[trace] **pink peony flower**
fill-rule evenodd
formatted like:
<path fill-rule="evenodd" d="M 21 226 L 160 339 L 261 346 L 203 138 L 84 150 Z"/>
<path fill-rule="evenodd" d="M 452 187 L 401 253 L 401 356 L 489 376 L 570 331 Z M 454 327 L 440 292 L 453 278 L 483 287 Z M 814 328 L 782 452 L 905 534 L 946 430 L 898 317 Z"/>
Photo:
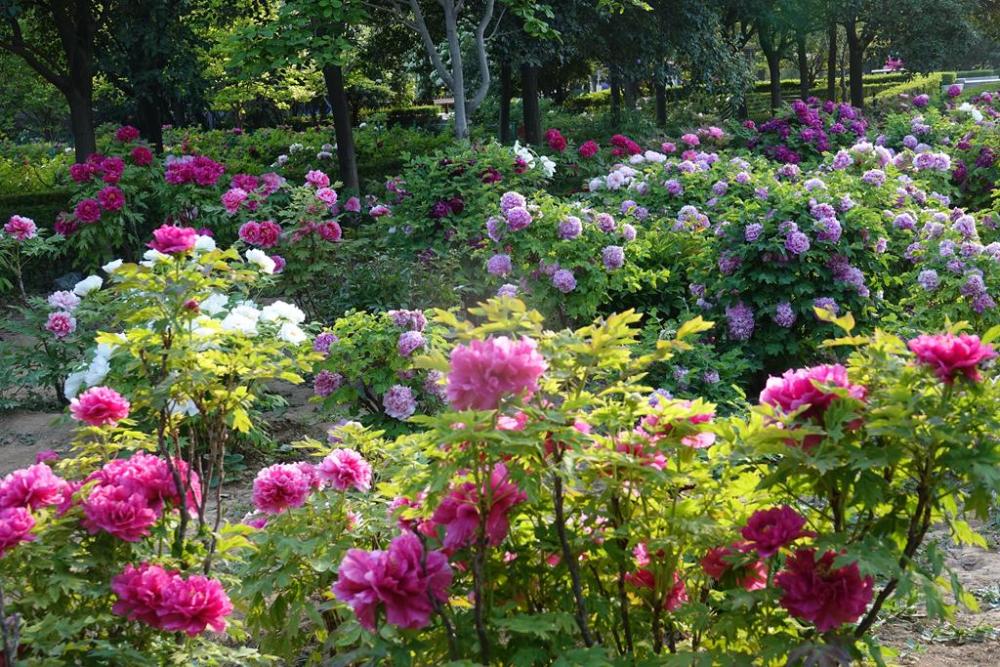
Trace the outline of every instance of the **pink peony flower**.
<path fill-rule="evenodd" d="M 59 453 L 51 449 L 46 449 L 35 454 L 35 462 L 36 464 L 59 460 L 60 456 Z"/>
<path fill-rule="evenodd" d="M 767 584 L 768 569 L 766 564 L 761 558 L 745 564 L 746 558 L 740 555 L 749 549 L 747 543 L 736 543 L 728 547 L 722 546 L 710 549 L 700 562 L 706 574 L 719 582 L 730 575 L 734 575 L 736 584 L 748 591 L 763 589 Z M 739 565 L 735 563 L 744 563 Z"/>
<path fill-rule="evenodd" d="M 432 599 L 441 602 L 447 601 L 447 590 L 452 580 L 452 573 L 445 556 L 437 551 L 425 552 L 419 539 L 411 533 L 404 533 L 393 540 L 388 550 L 367 552 L 357 549 L 350 549 L 339 566 L 337 580 L 332 588 L 337 599 L 351 606 L 361 625 L 371 631 L 375 631 L 375 617 L 380 604 L 384 609 L 387 622 L 402 628 L 415 629 L 428 625 L 433 608 Z"/>
<path fill-rule="evenodd" d="M 471 544 L 479 524 L 479 491 L 473 482 L 465 482 L 452 490 L 442 501 L 433 514 L 432 521 L 436 524 L 445 526 L 446 532 L 443 544 L 448 549 L 457 549 Z M 528 497 L 515 484 L 509 481 L 507 468 L 502 464 L 497 464 L 492 471 L 490 481 L 492 503 L 486 519 L 486 534 L 488 542 L 491 546 L 498 546 L 506 536 L 509 530 L 509 512 L 515 506 L 525 501 Z"/>
<path fill-rule="evenodd" d="M 324 172 L 317 170 L 310 170 L 306 175 L 306 180 L 307 184 L 317 188 L 325 188 L 330 186 L 330 179 Z"/>
<path fill-rule="evenodd" d="M 116 391 L 108 387 L 98 386 L 87 390 L 71 401 L 70 410 L 73 418 L 93 426 L 115 425 L 119 421 L 126 418 L 129 413 L 130 403 Z"/>
<path fill-rule="evenodd" d="M 318 476 L 327 482 L 336 490 L 345 491 L 351 487 L 363 492 L 371 488 L 372 468 L 365 459 L 355 451 L 341 448 L 333 450 L 317 467 Z"/>
<path fill-rule="evenodd" d="M 129 494 L 141 494 L 149 505 L 159 511 L 167 501 L 176 507 L 180 505 L 180 498 L 175 481 L 166 459 L 140 450 L 127 459 L 114 459 L 105 464 L 102 468 L 88 476 L 87 481 L 96 480 L 102 485 L 123 487 Z M 187 463 L 180 459 L 175 459 L 174 464 L 185 490 L 187 505 L 193 509 L 199 504 L 201 497 L 201 483 L 196 471 L 190 470 Z"/>
<path fill-rule="evenodd" d="M 820 423 L 826 410 L 839 395 L 822 387 L 826 386 L 846 389 L 847 396 L 860 401 L 866 397 L 866 387 L 849 383 L 846 369 L 841 365 L 822 365 L 804 369 L 788 370 L 780 377 L 770 377 L 767 381 L 765 388 L 760 395 L 760 403 L 775 406 L 788 414 L 806 406 L 800 417 Z"/>
<path fill-rule="evenodd" d="M 37 227 L 33 220 L 29 218 L 17 215 L 13 215 L 4 226 L 3 229 L 6 234 L 19 241 L 24 241 L 33 238 L 37 235 Z"/>
<path fill-rule="evenodd" d="M 154 240 L 147 244 L 150 248 L 165 254 L 178 254 L 187 252 L 194 248 L 198 236 L 197 231 L 193 228 L 165 224 L 153 231 Z"/>
<path fill-rule="evenodd" d="M 149 528 L 160 518 L 157 510 L 149 506 L 146 497 L 141 493 L 134 493 L 125 487 L 114 485 L 102 485 L 95 488 L 83 502 L 84 519 L 83 526 L 92 534 L 104 531 L 124 541 L 137 542 L 149 534 Z"/>
<path fill-rule="evenodd" d="M 287 509 L 302 506 L 305 502 L 311 490 L 310 480 L 299 467 L 293 464 L 277 464 L 261 470 L 254 481 L 252 497 L 255 507 L 266 514 L 277 514 Z"/>
<path fill-rule="evenodd" d="M 645 544 L 641 543 L 634 548 L 633 552 L 638 570 L 625 574 L 625 581 L 639 589 L 657 590 L 657 574 L 649 567 L 653 561 Z M 665 590 L 661 604 L 666 611 L 674 611 L 688 601 L 688 597 L 685 584 L 681 579 L 679 572 L 675 571 L 673 575 L 673 580 L 669 590 Z M 662 550 L 655 555 L 660 559 L 664 555 Z"/>
<path fill-rule="evenodd" d="M 333 207 L 336 203 L 338 199 L 337 192 L 328 187 L 321 187 L 316 190 L 315 195 L 316 199 L 324 203 L 329 207 Z"/>
<path fill-rule="evenodd" d="M 244 202 L 248 199 L 248 194 L 245 190 L 235 187 L 224 193 L 221 197 L 221 202 L 228 214 L 232 215 L 236 213 Z"/>
<path fill-rule="evenodd" d="M 377 218 L 391 215 L 392 211 L 387 205 L 379 204 L 374 206 L 370 209 L 369 213 L 373 218 Z"/>
<path fill-rule="evenodd" d="M 447 393 L 449 402 L 456 409 L 490 410 L 498 407 L 503 396 L 524 394 L 527 399 L 538 389 L 538 380 L 547 368 L 547 362 L 537 350 L 536 342 L 526 337 L 516 340 L 502 336 L 472 341 L 466 345 L 458 345 L 452 351 L 450 358 L 451 369 L 448 378 Z"/>
<path fill-rule="evenodd" d="M 958 375 L 963 375 L 972 382 L 977 382 L 982 378 L 977 367 L 981 362 L 991 360 L 997 356 L 992 345 L 981 343 L 978 336 L 963 334 L 958 336 L 948 333 L 936 335 L 922 335 L 910 341 L 907 346 L 916 356 L 920 363 L 931 368 L 940 379 L 947 384 L 952 384 Z"/>
<path fill-rule="evenodd" d="M 681 136 L 681 141 L 689 146 L 697 146 L 701 143 L 697 135 L 692 133 L 688 133 Z"/>
<path fill-rule="evenodd" d="M 281 227 L 273 221 L 268 220 L 260 222 L 250 221 L 241 226 L 239 230 L 239 235 L 240 239 L 249 244 L 263 248 L 270 248 L 276 245 L 280 239 L 281 231 Z"/>
<path fill-rule="evenodd" d="M 78 202 L 74 210 L 74 214 L 76 218 L 80 223 L 85 224 L 95 223 L 99 221 L 101 216 L 101 209 L 98 201 L 91 198 L 85 198 Z"/>
<path fill-rule="evenodd" d="M 161 589 L 159 603 L 156 609 L 158 627 L 171 632 L 183 632 L 192 637 L 199 634 L 209 627 L 216 632 L 223 632 L 226 627 L 225 617 L 232 613 L 233 606 L 221 583 L 217 580 L 200 575 L 194 575 L 185 580 L 178 573 Z"/>
<path fill-rule="evenodd" d="M 5 507 L 0 510 L 0 558 L 9 550 L 22 542 L 35 540 L 35 536 L 30 533 L 35 525 L 35 520 L 27 509 L 23 507 Z"/>
<path fill-rule="evenodd" d="M 344 206 L 345 211 L 355 213 L 359 213 L 361 210 L 361 204 L 359 198 L 355 196 L 351 196 L 347 201 Z"/>
<path fill-rule="evenodd" d="M 57 338 L 61 339 L 73 333 L 76 329 L 77 322 L 70 312 L 58 311 L 49 314 L 45 327 L 50 332 Z"/>
<path fill-rule="evenodd" d="M 784 592 L 779 603 L 794 616 L 813 623 L 820 632 L 826 632 L 837 628 L 843 624 L 856 622 L 865 611 L 873 593 L 873 578 L 869 576 L 862 578 L 857 563 L 838 568 L 832 567 L 837 555 L 834 551 L 826 551 L 817 562 L 815 549 L 799 549 L 785 561 L 785 569 L 776 575 L 775 582 Z"/>
<path fill-rule="evenodd" d="M 149 149 L 143 146 L 137 146 L 131 151 L 131 156 L 133 163 L 139 166 L 147 166 L 153 162 L 153 154 Z"/>
<path fill-rule="evenodd" d="M 320 237 L 329 242 L 336 242 L 340 240 L 342 236 L 342 230 L 340 226 L 336 221 L 331 220 L 320 223 L 316 226 L 316 230 Z"/>
<path fill-rule="evenodd" d="M 125 204 L 125 199 L 124 194 L 120 188 L 109 185 L 98 192 L 98 202 L 102 209 L 108 211 L 116 211 L 122 209 Z"/>
<path fill-rule="evenodd" d="M 153 627 L 160 627 L 157 611 L 160 607 L 163 591 L 171 581 L 175 573 L 169 572 L 157 565 L 143 563 L 137 569 L 128 563 L 123 572 L 112 579 L 111 590 L 118 598 L 112 608 L 114 614 L 142 622 Z"/>
<path fill-rule="evenodd" d="M 767 558 L 777 553 L 779 549 L 790 544 L 801 537 L 814 535 L 811 531 L 803 530 L 807 520 L 792 508 L 786 505 L 779 507 L 756 511 L 749 519 L 741 531 L 742 537 L 748 542 L 747 547 L 756 550 L 761 557 Z"/>
<path fill-rule="evenodd" d="M 63 290 L 52 293 L 47 299 L 47 302 L 51 307 L 66 311 L 71 312 L 79 305 L 81 300 L 79 296 L 70 291 Z"/>
<path fill-rule="evenodd" d="M 68 490 L 67 482 L 54 474 L 49 466 L 44 463 L 37 464 L 10 473 L 0 481 L 0 508 L 21 507 L 36 510 L 42 507 L 57 505 L 62 503 Z"/>

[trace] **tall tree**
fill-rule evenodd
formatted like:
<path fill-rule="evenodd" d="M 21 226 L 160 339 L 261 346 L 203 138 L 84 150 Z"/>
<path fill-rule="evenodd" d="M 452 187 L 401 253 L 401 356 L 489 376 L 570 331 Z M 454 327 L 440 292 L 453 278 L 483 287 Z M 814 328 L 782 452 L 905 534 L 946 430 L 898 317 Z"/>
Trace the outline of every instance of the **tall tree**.
<path fill-rule="evenodd" d="M 70 126 L 73 137 L 76 161 L 81 162 L 96 150 L 93 108 L 96 37 L 116 9 L 109 3 L 96 0 L 0 0 L 0 48 L 20 57 L 36 72 L 59 90 L 67 102 L 70 112 Z"/>
<path fill-rule="evenodd" d="M 359 187 L 356 156 L 353 136 L 353 120 L 345 82 L 345 69 L 352 57 L 352 31 L 365 20 L 368 14 L 360 0 L 341 0 L 337 2 L 326 0 L 284 0 L 249 29 L 241 32 L 239 38 L 246 44 L 242 56 L 236 62 L 243 70 L 243 74 L 253 76 L 279 68 L 309 65 L 322 72 L 333 114 L 340 179 L 347 190 L 357 191 Z"/>

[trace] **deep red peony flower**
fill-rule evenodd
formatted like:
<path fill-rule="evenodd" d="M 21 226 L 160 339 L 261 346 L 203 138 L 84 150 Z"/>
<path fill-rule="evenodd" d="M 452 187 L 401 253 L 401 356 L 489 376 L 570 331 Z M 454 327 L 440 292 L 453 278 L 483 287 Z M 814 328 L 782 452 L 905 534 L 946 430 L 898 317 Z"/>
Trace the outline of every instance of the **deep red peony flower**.
<path fill-rule="evenodd" d="M 785 562 L 785 569 L 776 575 L 775 583 L 785 592 L 779 603 L 794 616 L 813 623 L 821 633 L 832 630 L 845 623 L 853 623 L 864 613 L 873 595 L 873 578 L 869 576 L 862 578 L 856 562 L 840 568 L 832 568 L 837 555 L 834 551 L 826 551 L 817 562 L 815 549 L 799 549 Z"/>
<path fill-rule="evenodd" d="M 757 511 L 749 518 L 746 525 L 741 532 L 744 539 L 748 541 L 748 546 L 754 549 L 762 557 L 767 558 L 775 554 L 781 548 L 790 544 L 801 537 L 813 535 L 810 531 L 803 530 L 806 524 L 806 519 L 789 506 L 785 505 L 780 507 Z"/>

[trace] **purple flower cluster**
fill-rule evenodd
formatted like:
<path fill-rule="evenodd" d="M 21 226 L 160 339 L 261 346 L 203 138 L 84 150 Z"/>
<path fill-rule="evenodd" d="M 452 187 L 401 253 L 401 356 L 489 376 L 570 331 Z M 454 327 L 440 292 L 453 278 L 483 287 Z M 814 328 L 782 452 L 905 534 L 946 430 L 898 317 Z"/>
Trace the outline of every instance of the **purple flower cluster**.
<path fill-rule="evenodd" d="M 731 306 L 727 306 L 725 312 L 728 325 L 728 331 L 731 338 L 740 341 L 747 341 L 752 337 L 755 324 L 754 317 L 754 313 L 751 307 L 741 301 Z"/>

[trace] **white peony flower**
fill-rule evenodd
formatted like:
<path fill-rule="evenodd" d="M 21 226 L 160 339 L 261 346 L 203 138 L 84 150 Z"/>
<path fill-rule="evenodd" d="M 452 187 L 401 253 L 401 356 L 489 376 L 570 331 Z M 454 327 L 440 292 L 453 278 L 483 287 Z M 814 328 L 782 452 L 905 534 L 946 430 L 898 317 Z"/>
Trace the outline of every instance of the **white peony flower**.
<path fill-rule="evenodd" d="M 72 291 L 77 295 L 83 297 L 92 292 L 101 288 L 103 284 L 103 279 L 96 275 L 92 275 L 76 283 Z"/>
<path fill-rule="evenodd" d="M 110 370 L 110 365 L 107 357 L 101 356 L 95 356 L 87 370 L 85 372 L 84 381 L 87 386 L 92 387 L 101 384 L 107 376 Z"/>
<path fill-rule="evenodd" d="M 85 371 L 78 371 L 68 375 L 64 383 L 64 397 L 70 401 L 78 395 L 84 383 Z"/>
<path fill-rule="evenodd" d="M 644 154 L 645 159 L 650 162 L 657 163 L 662 163 L 666 161 L 667 157 L 665 154 L 650 150 L 647 150 Z"/>
<path fill-rule="evenodd" d="M 260 317 L 260 311 L 251 306 L 245 305 L 238 305 L 231 310 L 221 323 L 223 330 L 230 331 L 237 331 L 249 336 L 253 336 L 257 334 L 257 324 Z"/>
<path fill-rule="evenodd" d="M 194 250 L 198 252 L 210 252 L 216 249 L 216 243 L 212 237 L 205 235 L 197 235 Z"/>
<path fill-rule="evenodd" d="M 169 411 L 171 415 L 176 415 L 195 416 L 200 412 L 192 400 L 188 399 L 180 404 L 174 400 L 170 400 L 167 405 Z"/>
<path fill-rule="evenodd" d="M 228 305 L 228 296 L 217 292 L 213 292 L 206 298 L 200 302 L 199 307 L 200 311 L 208 315 L 213 316 L 225 311 Z"/>
<path fill-rule="evenodd" d="M 147 267 L 151 267 L 157 263 L 169 261 L 171 256 L 158 251 L 154 249 L 149 249 L 143 254 L 144 261 L 140 262 L 140 264 Z"/>
<path fill-rule="evenodd" d="M 588 185 L 588 191 L 593 192 L 597 191 L 603 188 L 604 184 L 604 179 L 601 177 L 596 177 L 591 179 Z"/>
<path fill-rule="evenodd" d="M 280 328 L 277 335 L 279 339 L 289 343 L 297 345 L 307 340 L 307 336 L 304 331 L 295 324 L 286 321 Z"/>
<path fill-rule="evenodd" d="M 544 174 L 547 178 L 551 178 L 555 174 L 556 168 L 556 163 L 546 156 L 540 156 L 539 159 L 541 163 L 541 167 Z"/>
<path fill-rule="evenodd" d="M 299 308 L 292 304 L 280 300 L 264 307 L 261 312 L 261 318 L 265 321 L 273 322 L 284 321 L 296 324 L 302 323 L 305 319 L 305 315 Z"/>
<path fill-rule="evenodd" d="M 254 264 L 260 268 L 262 272 L 269 274 L 273 274 L 276 267 L 275 261 L 260 249 L 251 249 L 246 251 L 245 256 L 248 263 Z"/>
<path fill-rule="evenodd" d="M 123 265 L 123 260 L 119 259 L 114 260 L 109 262 L 101 267 L 105 272 L 110 274 L 115 272 L 119 268 Z"/>

